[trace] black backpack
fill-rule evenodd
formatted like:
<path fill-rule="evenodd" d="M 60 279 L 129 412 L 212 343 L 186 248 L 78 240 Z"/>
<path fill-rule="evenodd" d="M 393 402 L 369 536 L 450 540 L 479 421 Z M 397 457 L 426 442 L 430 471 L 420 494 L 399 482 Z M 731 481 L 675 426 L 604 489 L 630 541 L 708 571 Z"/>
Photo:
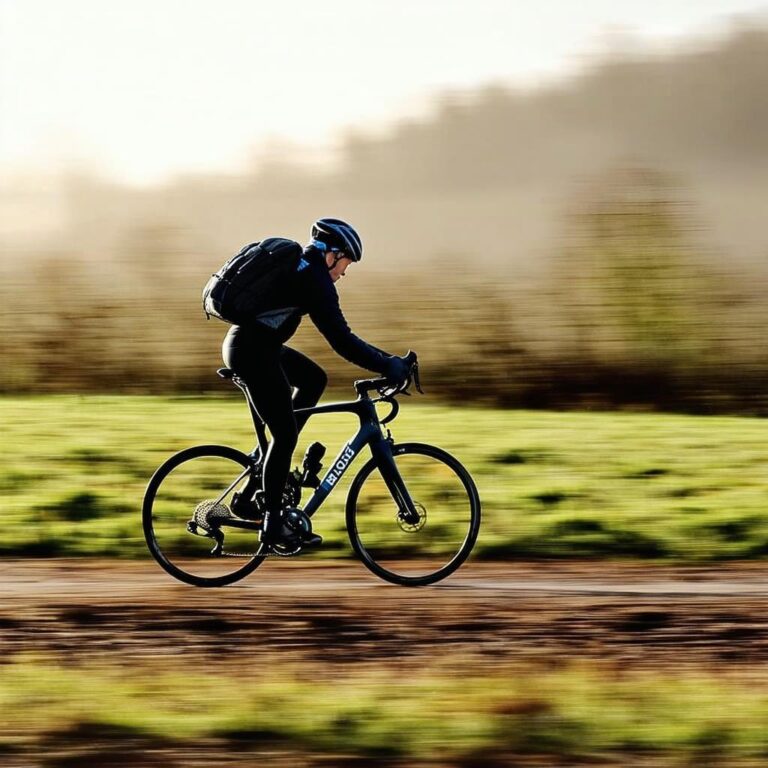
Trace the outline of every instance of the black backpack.
<path fill-rule="evenodd" d="M 283 277 L 296 270 L 303 251 L 298 242 L 282 238 L 269 238 L 246 246 L 228 261 L 211 277 L 203 290 L 202 299 L 204 311 L 208 317 L 213 316 L 231 324 L 240 325 L 251 321 L 260 313 L 266 310 L 269 296 Z"/>

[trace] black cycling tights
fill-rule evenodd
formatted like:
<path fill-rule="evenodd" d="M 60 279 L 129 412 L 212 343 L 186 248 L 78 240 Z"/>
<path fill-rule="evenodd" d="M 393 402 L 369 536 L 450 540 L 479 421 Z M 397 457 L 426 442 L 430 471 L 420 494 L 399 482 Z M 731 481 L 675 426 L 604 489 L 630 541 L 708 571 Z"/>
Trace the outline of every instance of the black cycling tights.
<path fill-rule="evenodd" d="M 270 329 L 232 327 L 223 341 L 222 354 L 224 362 L 245 381 L 257 412 L 269 428 L 271 439 L 263 467 L 263 485 L 267 510 L 281 511 L 283 493 L 298 435 L 309 417 L 305 415 L 295 416 L 292 409 L 317 405 L 327 383 L 327 376 L 323 369 L 303 354 L 276 341 Z M 292 387 L 298 390 L 292 398 Z"/>

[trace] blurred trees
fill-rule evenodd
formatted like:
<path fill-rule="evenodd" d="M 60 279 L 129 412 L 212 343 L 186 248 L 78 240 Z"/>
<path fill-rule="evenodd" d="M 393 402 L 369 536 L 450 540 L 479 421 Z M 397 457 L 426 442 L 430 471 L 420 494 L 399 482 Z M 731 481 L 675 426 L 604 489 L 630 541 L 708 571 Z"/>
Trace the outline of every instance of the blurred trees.
<path fill-rule="evenodd" d="M 603 175 L 584 191 L 568 218 L 565 243 L 555 268 L 561 287 L 561 304 L 573 333 L 573 350 L 584 359 L 600 358 L 647 369 L 665 369 L 693 364 L 705 353 L 712 329 L 711 303 L 717 288 L 708 263 L 697 251 L 693 240 L 696 231 L 688 209 L 668 175 L 647 169 L 629 168 Z"/>
<path fill-rule="evenodd" d="M 767 320 L 768 248 L 764 191 L 768 181 L 768 30 L 743 28 L 721 44 L 662 55 L 630 55 L 602 62 L 569 81 L 526 92 L 495 86 L 470 94 L 446 94 L 429 119 L 405 121 L 385 135 L 349 135 L 338 168 L 303 169 L 283 150 L 259 170 L 236 176 L 188 177 L 159 188 L 138 190 L 83 177 L 70 184 L 66 228 L 37 235 L 24 244 L 0 239 L 0 391 L 229 391 L 215 376 L 225 325 L 204 319 L 198 297 L 208 275 L 243 244 L 271 234 L 306 239 L 309 222 L 321 215 L 340 215 L 356 223 L 366 239 L 366 260 L 339 285 L 345 311 L 356 333 L 391 352 L 419 351 L 428 393 L 450 400 L 536 407 L 650 407 L 705 411 L 765 412 L 768 360 L 761 334 Z M 338 395 L 362 372 L 337 358 L 312 328 L 302 327 L 294 342 L 328 369 Z"/>
<path fill-rule="evenodd" d="M 561 362 L 569 361 L 574 371 L 580 371 L 581 384 L 575 387 L 603 398 L 613 389 L 612 398 L 625 403 L 666 405 L 670 407 L 704 407 L 718 366 L 725 364 L 728 353 L 721 343 L 722 328 L 733 325 L 738 311 L 736 274 L 717 270 L 705 244 L 703 231 L 684 192 L 669 174 L 642 167 L 623 167 L 601 174 L 583 186 L 567 217 L 562 246 L 554 265 L 554 295 L 566 341 L 560 352 Z"/>
<path fill-rule="evenodd" d="M 357 334 L 397 354 L 414 347 L 421 355 L 424 384 L 429 393 L 450 401 L 525 407 L 635 407 L 698 411 L 764 412 L 768 403 L 763 382 L 768 371 L 768 356 L 758 343 L 759 329 L 750 325 L 765 316 L 761 294 L 732 269 L 716 269 L 695 211 L 678 181 L 667 173 L 637 166 L 613 168 L 576 186 L 562 220 L 560 243 L 552 248 L 551 269 L 538 279 L 518 282 L 513 274 L 481 268 L 471 253 L 446 252 L 389 270 L 378 264 L 354 268 L 339 286 L 348 318 Z M 229 391 L 214 377 L 226 325 L 204 320 L 198 296 L 207 275 L 193 256 L 195 245 L 180 228 L 159 220 L 128 232 L 116 259 L 98 270 L 75 258 L 49 255 L 26 274 L 4 284 L 4 353 L 8 360 L 0 384 L 4 391 Z M 307 321 L 292 342 L 331 371 L 333 394 L 342 395 L 362 372 L 336 357 Z"/>

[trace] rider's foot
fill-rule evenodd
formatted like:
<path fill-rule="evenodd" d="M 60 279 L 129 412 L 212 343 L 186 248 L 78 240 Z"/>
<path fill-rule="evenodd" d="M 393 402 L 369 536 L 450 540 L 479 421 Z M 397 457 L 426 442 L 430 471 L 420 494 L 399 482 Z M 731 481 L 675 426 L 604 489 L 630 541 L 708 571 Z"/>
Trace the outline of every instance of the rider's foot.
<path fill-rule="evenodd" d="M 291 550 L 290 552 L 286 551 L 285 554 L 299 555 L 308 553 L 313 551 L 321 545 L 323 541 L 322 537 L 317 534 L 311 533 L 306 538 L 302 538 L 300 542 L 293 539 L 282 537 L 278 537 L 276 541 L 269 540 L 265 541 L 263 537 L 259 537 L 261 542 L 272 548 L 279 547 L 282 549 Z"/>
<path fill-rule="evenodd" d="M 309 520 L 300 510 L 288 508 L 283 514 L 267 511 L 264 518 L 264 525 L 259 537 L 259 541 L 271 547 L 280 546 L 299 549 L 303 551 L 313 549 L 322 544 L 322 537 L 312 532 Z M 296 517 L 304 520 L 304 527 L 296 527 Z"/>
<path fill-rule="evenodd" d="M 237 492 L 233 494 L 231 506 L 232 512 L 238 517 L 245 520 L 259 520 L 261 517 L 261 513 L 257 505 L 253 499 L 249 499 L 243 494 Z"/>
<path fill-rule="evenodd" d="M 302 539 L 301 545 L 302 551 L 309 549 L 313 549 L 321 545 L 323 541 L 322 537 L 319 535 L 314 533 L 310 533 L 307 537 Z"/>

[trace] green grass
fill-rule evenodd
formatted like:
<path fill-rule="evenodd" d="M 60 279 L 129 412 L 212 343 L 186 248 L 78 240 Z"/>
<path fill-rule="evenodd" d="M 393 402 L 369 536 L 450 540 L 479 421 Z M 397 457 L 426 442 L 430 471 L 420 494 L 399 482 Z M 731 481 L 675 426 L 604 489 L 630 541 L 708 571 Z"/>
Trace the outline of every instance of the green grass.
<path fill-rule="evenodd" d="M 748 418 L 619 413 L 532 412 L 431 406 L 416 398 L 403 400 L 401 416 L 391 425 L 395 440 L 429 442 L 453 452 L 475 476 L 483 504 L 483 525 L 476 552 L 479 557 L 633 557 L 685 561 L 765 557 L 768 552 L 768 421 Z M 4 437 L 0 450 L 0 489 L 2 493 L 4 526 L 0 549 L 5 554 L 138 556 L 145 553 L 140 521 L 141 500 L 146 483 L 156 467 L 173 452 L 197 443 L 224 443 L 247 451 L 254 445 L 245 403 L 235 399 L 110 396 L 49 396 L 0 398 L 0 418 Z M 316 529 L 326 537 L 326 555 L 347 555 L 343 516 L 345 490 L 363 460 L 359 457 L 315 519 Z M 347 414 L 315 417 L 302 435 L 294 464 L 310 441 L 320 439 L 328 448 L 327 464 L 357 427 L 355 417 Z"/>
<path fill-rule="evenodd" d="M 530 754 L 584 757 L 608 754 L 658 754 L 722 760 L 725 766 L 730 758 L 765 758 L 768 753 L 768 692 L 756 681 L 706 673 L 609 673 L 596 667 L 571 666 L 545 671 L 522 667 L 500 669 L 492 679 L 448 677 L 433 669 L 405 676 L 383 671 L 358 671 L 330 682 L 300 680 L 289 667 L 245 675 L 233 672 L 210 674 L 188 669 L 123 669 L 101 666 L 66 668 L 30 658 L 18 658 L 0 668 L 0 701 L 4 714 L 0 735 L 0 747 L 25 750 L 68 734 L 87 731 L 91 736 L 112 734 L 186 744 L 213 737 L 241 745 L 288 744 L 297 752 L 397 757 L 438 761 L 466 760 L 465 764 L 481 764 L 495 754 Z"/>

